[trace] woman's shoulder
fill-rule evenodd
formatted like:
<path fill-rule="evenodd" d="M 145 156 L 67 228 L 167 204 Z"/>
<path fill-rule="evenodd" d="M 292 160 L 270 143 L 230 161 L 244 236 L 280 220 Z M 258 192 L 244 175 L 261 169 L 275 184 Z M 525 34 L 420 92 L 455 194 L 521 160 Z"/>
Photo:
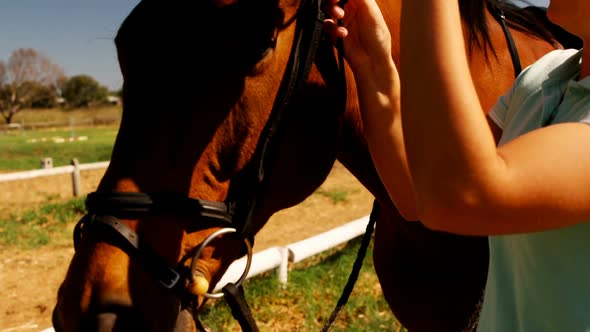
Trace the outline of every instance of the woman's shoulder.
<path fill-rule="evenodd" d="M 549 52 L 544 55 L 537 60 L 533 65 L 540 64 L 544 64 L 559 63 L 565 61 L 570 58 L 575 57 L 581 60 L 581 50 L 575 49 L 556 49 Z"/>
<path fill-rule="evenodd" d="M 522 134 L 548 122 L 552 119 L 554 112 L 560 103 L 568 83 L 578 75 L 580 68 L 581 53 L 573 48 L 564 50 L 554 50 L 545 55 L 528 67 L 520 74 L 509 92 L 501 98 L 495 109 L 490 112 L 490 116 L 504 131 L 500 144 L 507 142 Z"/>
<path fill-rule="evenodd" d="M 528 83 L 540 83 L 547 80 L 555 80 L 557 81 L 568 80 L 577 75 L 580 69 L 581 57 L 581 50 L 571 49 L 560 49 L 558 50 L 554 50 L 546 54 L 525 69 L 519 76 L 516 81 L 516 85 L 522 81 Z"/>

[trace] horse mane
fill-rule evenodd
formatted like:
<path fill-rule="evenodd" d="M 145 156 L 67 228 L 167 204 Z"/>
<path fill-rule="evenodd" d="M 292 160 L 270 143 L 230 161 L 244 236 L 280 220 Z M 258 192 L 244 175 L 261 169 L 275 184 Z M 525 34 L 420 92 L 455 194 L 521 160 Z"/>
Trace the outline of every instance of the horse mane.
<path fill-rule="evenodd" d="M 499 21 L 499 13 L 503 12 L 508 26 L 514 29 L 557 46 L 557 42 L 556 38 L 552 32 L 554 28 L 554 24 L 550 22 L 544 10 L 540 8 L 534 7 L 519 8 L 496 0 L 459 0 L 460 11 L 467 30 L 467 39 L 469 48 L 476 47 L 486 50 L 489 48 L 495 56 L 486 18 L 486 9 Z"/>

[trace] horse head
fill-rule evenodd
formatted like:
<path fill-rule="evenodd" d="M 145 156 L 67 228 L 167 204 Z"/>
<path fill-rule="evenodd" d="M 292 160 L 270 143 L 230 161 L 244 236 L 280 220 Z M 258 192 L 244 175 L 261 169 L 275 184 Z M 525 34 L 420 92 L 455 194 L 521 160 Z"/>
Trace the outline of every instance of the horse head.
<path fill-rule="evenodd" d="M 334 91 L 327 90 L 317 70 L 313 69 L 307 84 L 295 93 L 283 80 L 301 12 L 299 0 L 244 0 L 172 1 L 142 0 L 122 24 L 115 40 L 123 78 L 123 116 L 109 166 L 95 193 L 87 196 L 88 213 L 76 227 L 76 251 L 59 292 L 53 320 L 56 331 L 102 330 L 191 331 L 196 327 L 186 310 L 197 311 L 231 262 L 245 254 L 254 235 L 274 212 L 295 205 L 311 194 L 325 179 L 334 161 L 338 121 Z M 280 91 L 289 91 L 289 108 L 296 108 L 278 128 L 268 125 L 272 111 L 286 103 L 275 101 Z M 272 144 L 273 158 L 264 157 L 269 146 L 258 142 L 267 140 Z"/>

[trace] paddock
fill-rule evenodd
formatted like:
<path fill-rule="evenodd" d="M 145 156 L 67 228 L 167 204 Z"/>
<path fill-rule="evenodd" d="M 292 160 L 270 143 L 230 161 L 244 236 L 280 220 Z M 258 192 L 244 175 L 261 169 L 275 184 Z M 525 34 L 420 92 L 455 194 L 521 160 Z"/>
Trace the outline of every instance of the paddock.
<path fill-rule="evenodd" d="M 57 288 L 74 252 L 69 237 L 61 245 L 28 250 L 9 249 L 0 251 L 0 281 L 5 287 L 0 291 L 0 295 L 4 300 L 0 302 L 0 332 L 41 331 L 51 326 L 51 309 L 55 303 Z M 306 239 L 323 232 L 329 232 L 369 213 L 372 205 L 372 197 L 343 166 L 337 163 L 323 186 L 299 206 L 277 213 L 257 236 L 254 251 L 264 255 L 294 243 L 303 244 Z M 21 211 L 33 206 L 37 206 L 46 202 L 48 192 L 60 202 L 71 198 L 71 174 L 60 175 L 39 177 L 31 180 L 0 182 L 0 195 L 4 195 L 0 201 L 0 211 L 14 211 L 15 205 Z M 105 170 L 96 169 L 81 171 L 84 192 L 90 192 Z M 294 257 L 297 261 L 303 260 L 308 254 Z M 357 225 L 356 230 L 365 230 L 362 225 Z M 330 311 L 326 311 L 322 316 L 327 317 Z"/>

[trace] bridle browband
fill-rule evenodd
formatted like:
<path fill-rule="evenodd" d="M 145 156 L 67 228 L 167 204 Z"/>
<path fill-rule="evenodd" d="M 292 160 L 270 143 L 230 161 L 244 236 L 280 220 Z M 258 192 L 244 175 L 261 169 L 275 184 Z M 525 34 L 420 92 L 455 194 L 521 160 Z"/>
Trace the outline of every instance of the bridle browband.
<path fill-rule="evenodd" d="M 133 258 L 165 288 L 173 291 L 180 300 L 183 307 L 194 304 L 194 296 L 186 292 L 187 285 L 193 280 L 194 264 L 189 272 L 183 265 L 177 268 L 170 267 L 163 258 L 141 242 L 138 234 L 124 224 L 120 219 L 138 219 L 142 217 L 158 215 L 165 216 L 186 216 L 209 220 L 224 227 L 204 240 L 194 251 L 193 262 L 197 260 L 202 249 L 219 235 L 236 236 L 244 241 L 249 263 L 252 257 L 251 246 L 254 235 L 252 228 L 252 217 L 258 201 L 264 196 L 267 167 L 277 153 L 285 121 L 289 118 L 292 97 L 302 89 L 315 62 L 321 74 L 330 73 L 340 73 L 340 78 L 334 79 L 330 78 L 340 93 L 340 108 L 344 111 L 346 96 L 346 84 L 342 54 L 336 61 L 333 46 L 322 33 L 324 15 L 321 9 L 322 0 L 301 0 L 297 15 L 294 39 L 284 76 L 280 84 L 270 116 L 262 132 L 252 160 L 236 179 L 232 179 L 227 201 L 221 202 L 190 198 L 178 193 L 95 192 L 88 195 L 85 202 L 88 213 L 80 219 L 74 230 L 74 247 L 78 247 L 81 240 L 89 233 L 100 234 L 99 241 L 107 241 L 123 250 Z M 234 315 L 244 331 L 258 331 L 249 312 L 249 308 L 243 299 L 243 290 L 241 284 L 248 272 L 249 264 L 238 282 L 228 284 L 223 290 Z M 217 294 L 208 294 L 212 297 L 224 296 Z"/>

